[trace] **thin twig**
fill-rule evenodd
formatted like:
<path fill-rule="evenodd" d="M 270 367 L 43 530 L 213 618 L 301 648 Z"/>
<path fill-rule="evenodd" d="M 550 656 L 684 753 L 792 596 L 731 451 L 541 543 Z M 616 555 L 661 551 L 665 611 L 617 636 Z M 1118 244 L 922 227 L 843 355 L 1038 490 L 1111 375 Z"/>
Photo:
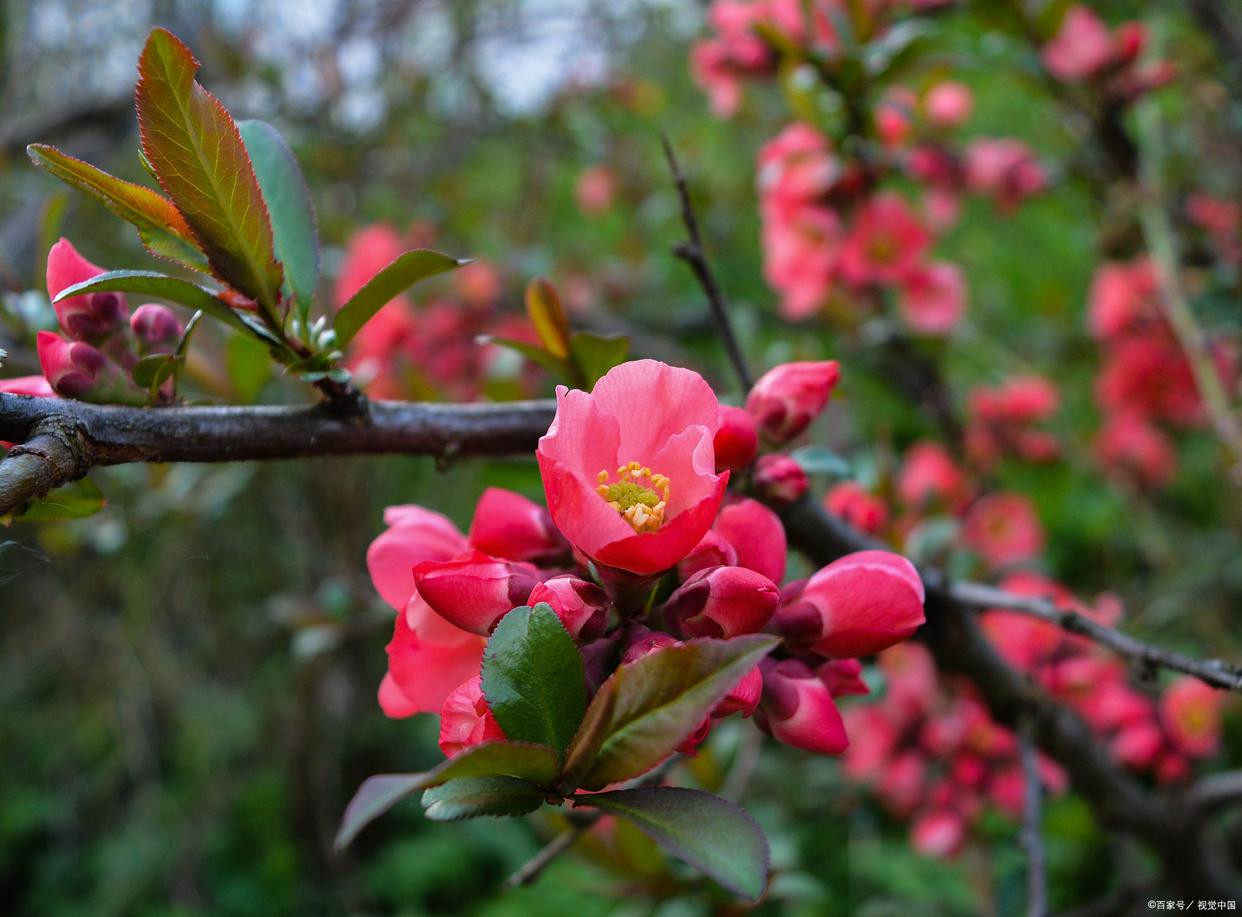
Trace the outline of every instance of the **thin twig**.
<path fill-rule="evenodd" d="M 1024 822 L 1022 842 L 1027 858 L 1027 917 L 1046 917 L 1048 910 L 1048 891 L 1045 855 L 1042 832 L 1042 791 L 1033 723 L 1029 717 L 1022 717 L 1019 730 L 1020 754 L 1025 786 L 1024 803 Z"/>
<path fill-rule="evenodd" d="M 665 155 L 672 173 L 680 202 L 682 219 L 688 233 L 688 240 L 675 246 L 674 254 L 689 266 L 706 294 L 716 329 L 744 391 L 748 391 L 754 384 L 730 322 L 727 305 L 714 277 L 704 251 L 697 219 L 694 212 L 686 180 L 680 168 L 668 136 L 662 134 L 661 139 Z"/>
<path fill-rule="evenodd" d="M 500 888 L 502 892 L 513 890 L 530 884 L 556 859 L 565 852 L 604 815 L 601 810 L 581 817 L 569 828 L 557 835 L 517 870 L 507 878 Z"/>
<path fill-rule="evenodd" d="M 1020 596 L 992 586 L 969 582 L 954 582 L 947 587 L 947 592 L 955 601 L 979 610 L 1002 609 L 1048 622 L 1070 633 L 1086 637 L 1129 659 L 1151 666 L 1161 667 L 1194 676 L 1213 687 L 1242 693 L 1242 665 L 1215 659 L 1198 659 L 1145 642 L 1100 623 L 1074 610 L 1060 607 L 1051 599 L 1034 596 Z"/>

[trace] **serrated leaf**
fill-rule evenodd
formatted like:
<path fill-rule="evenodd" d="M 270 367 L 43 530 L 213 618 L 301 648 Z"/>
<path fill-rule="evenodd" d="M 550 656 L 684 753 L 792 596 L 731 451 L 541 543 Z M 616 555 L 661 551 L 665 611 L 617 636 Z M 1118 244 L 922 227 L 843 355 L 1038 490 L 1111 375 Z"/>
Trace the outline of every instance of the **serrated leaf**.
<path fill-rule="evenodd" d="M 668 851 L 736 894 L 750 900 L 757 900 L 766 889 L 769 865 L 768 843 L 761 829 L 741 807 L 711 794 L 696 790 L 671 787 L 649 787 L 575 797 L 575 806 L 590 806 L 628 819 Z"/>
<path fill-rule="evenodd" d="M 562 756 L 575 735 L 586 707 L 586 690 L 583 660 L 573 640 L 549 605 L 541 603 L 533 607 L 524 606 L 511 610 L 499 622 L 487 642 L 482 664 L 482 689 L 492 713 L 508 738 L 551 746 Z"/>
<path fill-rule="evenodd" d="M 365 324 L 385 305 L 402 292 L 422 279 L 454 269 L 468 262 L 462 261 L 432 250 L 414 250 L 402 254 L 380 271 L 350 298 L 337 314 L 334 325 L 338 347 L 344 348 Z"/>
<path fill-rule="evenodd" d="M 106 505 L 106 500 L 102 492 L 94 482 L 88 478 L 83 478 L 60 487 L 43 497 L 31 501 L 23 512 L 15 517 L 27 521 L 47 521 L 85 518 L 96 513 Z"/>
<path fill-rule="evenodd" d="M 532 280 L 526 289 L 525 298 L 526 310 L 538 336 L 548 353 L 561 360 L 565 360 L 569 355 L 571 329 L 557 291 L 547 279 L 541 277 Z"/>
<path fill-rule="evenodd" d="M 584 717 L 583 727 L 569 751 L 567 761 L 591 760 L 580 785 L 592 790 L 641 775 L 669 756 L 736 684 L 780 640 L 768 635 L 749 635 L 728 640 L 700 639 L 659 649 L 631 663 L 620 666 L 596 694 Z M 611 706 L 605 725 L 593 722 L 603 718 L 599 711 Z"/>
<path fill-rule="evenodd" d="M 228 307 L 213 291 L 188 281 L 151 271 L 120 270 L 106 273 L 66 288 L 53 301 L 58 302 L 66 298 L 84 293 L 103 292 L 115 292 L 136 293 L 153 296 L 202 311 L 244 332 L 254 332 L 254 326 L 249 325 L 233 310 Z"/>
<path fill-rule="evenodd" d="M 541 785 L 551 782 L 557 771 L 556 753 L 550 747 L 506 742 L 495 742 L 475 746 L 429 771 L 420 773 L 374 776 L 365 780 L 348 804 L 335 840 L 336 849 L 344 848 L 371 821 L 414 792 L 466 777 L 496 776 L 516 777 Z"/>
<path fill-rule="evenodd" d="M 426 790 L 421 799 L 426 817 L 434 821 L 453 821 L 482 816 L 519 816 L 535 811 L 545 802 L 545 793 L 528 781 L 513 777 L 497 776 L 456 779 Z"/>
<path fill-rule="evenodd" d="M 189 226 L 172 201 L 152 189 L 117 178 L 88 163 L 68 155 L 50 145 L 32 144 L 26 147 L 32 161 L 62 181 L 92 196 L 114 214 L 134 226 L 144 246 L 152 254 L 181 263 L 198 270 L 207 269 L 206 259 L 195 243 Z"/>
<path fill-rule="evenodd" d="M 590 390 L 597 381 L 611 369 L 625 361 L 629 351 L 630 342 L 628 337 L 617 335 L 600 335 L 589 332 L 577 332 L 572 337 L 570 343 L 571 358 L 579 373 L 584 388 Z"/>
<path fill-rule="evenodd" d="M 156 172 L 160 185 L 176 205 L 219 279 L 255 300 L 270 319 L 277 320 L 283 270 L 276 258 L 270 220 L 249 155 L 233 120 L 219 100 L 194 80 L 200 65 L 188 48 L 168 31 L 157 27 L 149 35 L 139 60 L 136 100 L 142 150 Z"/>
<path fill-rule="evenodd" d="M 310 196 L 297 160 L 279 132 L 268 123 L 257 120 L 241 120 L 237 125 L 252 162 L 262 195 L 271 218 L 275 252 L 285 271 L 285 278 L 305 320 L 318 283 L 320 263 L 320 251 L 316 220 Z"/>

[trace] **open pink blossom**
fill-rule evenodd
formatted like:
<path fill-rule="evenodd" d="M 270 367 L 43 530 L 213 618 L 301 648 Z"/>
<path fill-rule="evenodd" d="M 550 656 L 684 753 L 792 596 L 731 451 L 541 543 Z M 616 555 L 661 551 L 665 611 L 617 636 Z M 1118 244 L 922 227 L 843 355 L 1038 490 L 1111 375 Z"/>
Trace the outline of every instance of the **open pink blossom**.
<path fill-rule="evenodd" d="M 713 522 L 728 480 L 728 472 L 716 475 L 713 439 L 719 420 L 719 404 L 709 385 L 696 373 L 652 360 L 640 360 L 616 366 L 597 382 L 591 393 L 558 387 L 556 417 L 538 446 L 537 455 L 552 520 L 577 551 L 600 565 L 640 575 L 656 574 L 674 566 L 696 546 Z"/>
<path fill-rule="evenodd" d="M 1087 7 L 1082 5 L 1075 5 L 1066 12 L 1056 36 L 1043 49 L 1044 64 L 1052 75 L 1063 81 L 1078 81 L 1094 76 L 1108 66 L 1114 59 L 1114 47 L 1113 38 L 1106 23 Z"/>
<path fill-rule="evenodd" d="M 1169 732 L 1172 739 L 1182 752 L 1194 757 L 1204 757 L 1213 753 L 1220 743 L 1222 693 L 1192 676 L 1183 676 L 1174 681 L 1161 697 L 1160 704 L 1161 718 Z"/>
<path fill-rule="evenodd" d="M 951 128 L 960 125 L 969 118 L 973 105 L 973 98 L 970 89 L 959 82 L 947 81 L 934 86 L 928 91 L 924 101 L 924 110 L 929 121 L 938 127 Z"/>
<path fill-rule="evenodd" d="M 936 442 L 924 441 L 913 445 L 906 454 L 897 478 L 897 493 L 902 502 L 910 509 L 923 510 L 934 503 L 954 512 L 964 505 L 969 495 L 965 474 L 944 446 Z"/>
<path fill-rule="evenodd" d="M 965 519 L 964 536 L 967 545 L 977 552 L 990 566 L 1001 567 L 1034 558 L 1042 552 L 1044 545 L 1044 530 L 1034 506 L 1028 498 L 1016 493 L 1005 492 L 993 494 L 982 498 L 971 507 Z"/>
<path fill-rule="evenodd" d="M 866 202 L 856 217 L 852 230 L 842 249 L 840 267 L 842 275 L 850 282 L 857 285 L 873 283 L 888 284 L 901 282 L 919 262 L 931 243 L 931 235 L 919 221 L 903 198 L 895 193 L 887 192 L 877 195 Z"/>
<path fill-rule="evenodd" d="M 887 507 L 882 500 L 863 489 L 856 481 L 843 481 L 833 486 L 825 496 L 823 503 L 827 511 L 839 517 L 851 526 L 868 535 L 878 535 L 889 521 Z"/>
<path fill-rule="evenodd" d="M 569 547 L 555 527 L 546 509 L 521 495 L 503 488 L 489 487 L 483 492 L 476 506 L 468 537 L 470 544 L 479 550 L 494 557 L 533 563 L 550 563 L 568 555 Z"/>
<path fill-rule="evenodd" d="M 964 275 L 959 267 L 947 262 L 934 262 L 915 268 L 905 277 L 900 292 L 900 308 L 902 319 L 915 332 L 928 335 L 944 335 L 951 331 L 960 321 L 965 313 L 967 292 Z"/>

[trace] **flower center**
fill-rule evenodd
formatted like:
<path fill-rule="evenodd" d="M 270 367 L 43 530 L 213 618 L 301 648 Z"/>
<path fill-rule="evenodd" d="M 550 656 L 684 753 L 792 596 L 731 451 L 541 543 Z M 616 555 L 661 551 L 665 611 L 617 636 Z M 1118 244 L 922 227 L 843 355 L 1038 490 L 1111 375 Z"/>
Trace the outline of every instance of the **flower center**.
<path fill-rule="evenodd" d="M 663 522 L 670 489 L 670 480 L 635 461 L 631 461 L 616 470 L 617 481 L 610 481 L 612 476 L 606 469 L 599 472 L 597 493 L 639 533 L 657 531 Z"/>

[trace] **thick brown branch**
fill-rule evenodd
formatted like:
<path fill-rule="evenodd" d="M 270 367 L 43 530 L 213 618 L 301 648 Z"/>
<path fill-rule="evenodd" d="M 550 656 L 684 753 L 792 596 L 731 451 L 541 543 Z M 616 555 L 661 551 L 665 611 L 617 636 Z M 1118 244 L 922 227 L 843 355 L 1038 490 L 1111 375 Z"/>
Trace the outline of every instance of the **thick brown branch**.
<path fill-rule="evenodd" d="M 1197 659 L 1150 644 L 1111 628 L 1073 610 L 1062 608 L 1048 598 L 1015 595 L 998 588 L 978 583 L 960 582 L 948 586 L 948 593 L 959 603 L 978 609 L 1000 608 L 1051 623 L 1071 633 L 1081 635 L 1127 658 L 1149 666 L 1158 666 L 1195 676 L 1213 687 L 1242 692 L 1242 666 L 1215 659 Z"/>

